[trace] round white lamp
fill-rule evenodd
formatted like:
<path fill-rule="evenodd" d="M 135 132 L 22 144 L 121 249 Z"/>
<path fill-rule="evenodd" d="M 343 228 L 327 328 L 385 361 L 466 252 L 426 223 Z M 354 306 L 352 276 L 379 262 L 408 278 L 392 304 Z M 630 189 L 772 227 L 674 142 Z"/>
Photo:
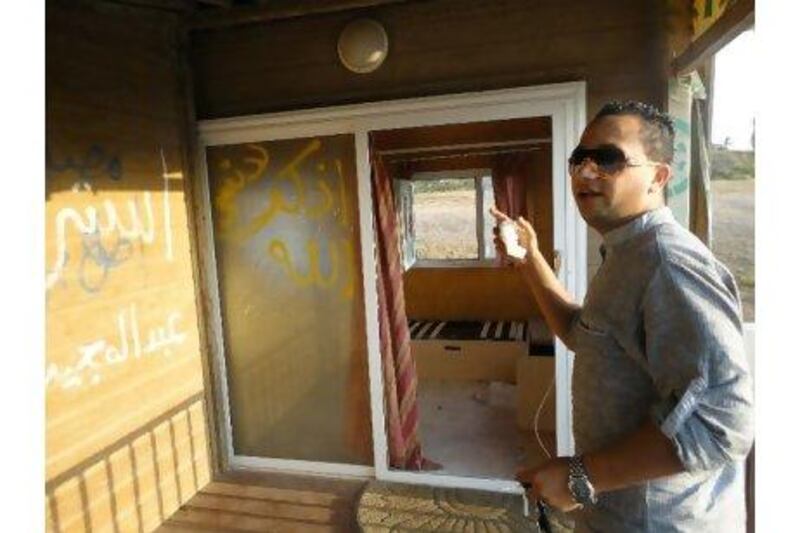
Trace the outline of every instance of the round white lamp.
<path fill-rule="evenodd" d="M 384 61 L 388 52 L 388 37 L 385 30 L 381 24 L 371 19 L 363 18 L 348 23 L 339 36 L 337 48 L 339 57 L 343 65 L 352 72 L 359 73 L 368 73 L 377 69 Z"/>

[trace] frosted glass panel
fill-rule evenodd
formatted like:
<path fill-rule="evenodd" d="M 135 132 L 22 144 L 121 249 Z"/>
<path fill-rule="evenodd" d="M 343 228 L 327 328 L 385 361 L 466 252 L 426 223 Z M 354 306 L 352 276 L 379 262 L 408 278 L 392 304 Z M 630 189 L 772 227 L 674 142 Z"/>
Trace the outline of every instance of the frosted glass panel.
<path fill-rule="evenodd" d="M 367 364 L 360 259 L 354 141 L 353 135 L 334 136 L 209 147 L 207 151 L 234 449 L 236 455 L 360 464 L 373 464 L 367 377 Z"/>

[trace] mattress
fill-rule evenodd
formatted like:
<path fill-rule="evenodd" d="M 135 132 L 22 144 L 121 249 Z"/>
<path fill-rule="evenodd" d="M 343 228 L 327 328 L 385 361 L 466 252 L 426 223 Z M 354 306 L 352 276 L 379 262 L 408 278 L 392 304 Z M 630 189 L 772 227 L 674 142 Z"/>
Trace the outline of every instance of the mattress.
<path fill-rule="evenodd" d="M 520 341 L 525 339 L 527 334 L 527 324 L 522 321 L 447 321 L 425 320 L 409 320 L 410 337 L 414 340 L 436 339 L 443 340 L 477 340 L 500 341 Z"/>
<path fill-rule="evenodd" d="M 415 341 L 435 340 L 440 341 L 444 340 L 467 341 L 527 342 L 532 355 L 553 355 L 553 338 L 544 320 L 536 318 L 529 321 L 452 321 L 413 319 L 409 319 L 409 331 L 411 339 Z"/>

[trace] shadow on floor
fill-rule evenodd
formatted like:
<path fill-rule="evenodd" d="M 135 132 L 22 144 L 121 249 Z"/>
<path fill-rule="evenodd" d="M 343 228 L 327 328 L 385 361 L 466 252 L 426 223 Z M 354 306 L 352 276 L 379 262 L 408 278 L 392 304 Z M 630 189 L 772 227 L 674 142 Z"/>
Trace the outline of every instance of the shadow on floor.
<path fill-rule="evenodd" d="M 157 533 L 192 532 L 354 532 L 359 530 L 356 520 L 356 504 L 367 481 L 318 478 L 271 473 L 231 472 L 208 484 L 158 528 Z"/>

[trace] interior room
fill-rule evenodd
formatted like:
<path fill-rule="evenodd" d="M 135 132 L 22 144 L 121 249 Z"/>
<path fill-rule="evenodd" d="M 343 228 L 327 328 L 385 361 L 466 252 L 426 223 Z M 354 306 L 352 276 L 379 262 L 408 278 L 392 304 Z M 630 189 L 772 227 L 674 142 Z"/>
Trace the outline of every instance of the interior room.
<path fill-rule="evenodd" d="M 379 157 L 392 180 L 403 268 L 403 284 L 412 355 L 417 369 L 421 445 L 430 473 L 511 480 L 519 467 L 537 464 L 555 453 L 554 339 L 519 274 L 510 265 L 501 263 L 493 243 L 495 220 L 488 211 L 493 204 L 514 218 L 521 215 L 532 222 L 546 258 L 553 265 L 552 139 L 550 117 L 527 118 L 375 131 L 369 136 L 373 158 Z"/>

